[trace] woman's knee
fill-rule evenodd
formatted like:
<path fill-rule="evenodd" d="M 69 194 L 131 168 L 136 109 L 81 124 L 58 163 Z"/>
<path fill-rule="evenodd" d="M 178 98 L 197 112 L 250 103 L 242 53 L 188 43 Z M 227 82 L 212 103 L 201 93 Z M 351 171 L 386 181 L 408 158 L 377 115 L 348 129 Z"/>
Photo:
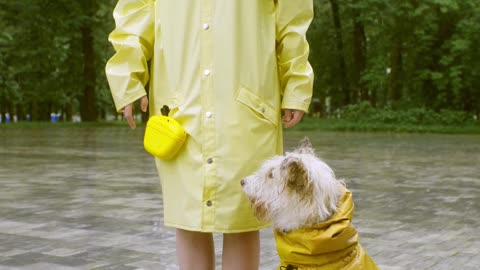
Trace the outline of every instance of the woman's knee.
<path fill-rule="evenodd" d="M 224 245 L 232 245 L 239 246 L 244 245 L 253 247 L 259 245 L 259 232 L 257 231 L 250 231 L 252 232 L 232 233 L 227 233 L 223 235 Z"/>
<path fill-rule="evenodd" d="M 213 237 L 211 233 L 207 233 L 194 231 L 190 231 L 181 229 L 176 229 L 176 234 L 177 242 L 180 241 L 187 241 L 193 244 L 203 244 L 210 243 L 213 241 Z"/>

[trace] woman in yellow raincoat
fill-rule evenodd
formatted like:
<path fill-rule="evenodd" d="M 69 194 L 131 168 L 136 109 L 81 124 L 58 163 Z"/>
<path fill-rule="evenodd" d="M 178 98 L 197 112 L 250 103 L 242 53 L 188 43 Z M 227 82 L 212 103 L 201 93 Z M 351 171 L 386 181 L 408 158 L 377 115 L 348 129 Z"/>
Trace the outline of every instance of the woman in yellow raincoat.
<path fill-rule="evenodd" d="M 135 127 L 132 117 L 132 103 L 140 98 L 142 110 L 146 110 L 148 101 L 151 115 L 159 115 L 163 104 L 171 108 L 170 116 L 177 120 L 188 133 L 187 141 L 176 157 L 170 161 L 155 159 L 162 186 L 165 225 L 177 228 L 177 255 L 181 269 L 213 269 L 214 264 L 212 232 L 224 233 L 223 250 L 223 269 L 258 269 L 259 245 L 258 230 L 269 225 L 256 220 L 238 181 L 256 170 L 263 160 L 282 153 L 282 123 L 287 128 L 299 122 L 311 102 L 313 74 L 308 61 L 309 49 L 305 34 L 313 16 L 313 0 L 240 0 L 236 1 L 194 0 L 119 0 L 114 12 L 116 27 L 109 37 L 117 53 L 107 63 L 106 72 L 117 109 L 123 111 L 131 126 Z M 150 82 L 149 97 L 147 101 L 145 85 Z"/>

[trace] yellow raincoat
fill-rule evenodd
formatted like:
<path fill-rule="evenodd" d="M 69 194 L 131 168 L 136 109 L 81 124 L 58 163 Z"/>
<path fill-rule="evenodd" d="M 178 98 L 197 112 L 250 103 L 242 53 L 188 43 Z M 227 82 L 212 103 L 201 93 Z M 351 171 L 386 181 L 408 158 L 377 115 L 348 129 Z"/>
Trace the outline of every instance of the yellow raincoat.
<path fill-rule="evenodd" d="M 354 210 L 354 206 L 351 192 L 345 189 L 338 212 L 332 218 L 325 222 L 309 228 L 302 228 L 288 232 L 275 231 L 275 237 L 277 249 L 281 262 L 279 270 L 376 270 L 379 269 L 358 242 L 358 235 L 351 222 L 353 217 Z"/>
<path fill-rule="evenodd" d="M 256 170 L 264 159 L 282 153 L 281 108 L 307 110 L 311 99 L 313 75 L 308 59 L 309 47 L 304 36 L 313 16 L 313 0 L 143 0 L 120 0 L 114 11 L 116 27 L 109 37 L 117 53 L 107 63 L 106 72 L 116 106 L 119 111 L 126 105 L 133 102 L 146 94 L 145 86 L 149 81 L 149 106 L 151 115 L 158 115 L 162 106 L 167 104 L 172 110 L 170 115 L 184 127 L 188 134 L 186 143 L 176 158 L 170 161 L 156 160 L 163 192 L 165 225 L 194 231 L 215 232 L 240 232 L 260 229 L 266 225 L 255 218 L 249 203 L 241 189 L 239 181 Z"/>

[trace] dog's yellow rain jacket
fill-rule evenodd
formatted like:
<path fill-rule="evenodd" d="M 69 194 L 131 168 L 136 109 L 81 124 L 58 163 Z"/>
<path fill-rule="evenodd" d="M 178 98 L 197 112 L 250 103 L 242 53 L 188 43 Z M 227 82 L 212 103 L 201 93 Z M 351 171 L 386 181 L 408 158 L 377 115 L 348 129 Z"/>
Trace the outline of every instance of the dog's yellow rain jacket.
<path fill-rule="evenodd" d="M 195 231 L 224 232 L 237 232 L 257 230 L 268 225 L 256 218 L 248 200 L 242 191 L 239 181 L 257 170 L 262 161 L 283 152 L 281 110 L 286 108 L 307 111 L 312 96 L 313 72 L 308 60 L 309 48 L 305 35 L 313 16 L 313 0 L 119 0 L 114 12 L 116 27 L 109 37 L 116 52 L 105 67 L 113 98 L 118 110 L 147 94 L 144 86 L 149 83 L 149 107 L 151 115 L 159 115 L 163 105 L 168 105 L 171 110 L 170 116 L 179 122 L 188 134 L 186 143 L 175 158 L 169 161 L 156 160 L 163 193 L 165 225 Z M 143 166 L 133 161 L 131 166 Z"/>
<path fill-rule="evenodd" d="M 309 228 L 302 228 L 288 232 L 275 231 L 275 237 L 277 249 L 281 262 L 278 270 L 327 270 L 377 270 L 378 268 L 358 242 L 358 235 L 356 230 L 351 223 L 354 211 L 354 206 L 351 192 L 345 189 L 338 211 L 332 218 L 325 222 Z"/>

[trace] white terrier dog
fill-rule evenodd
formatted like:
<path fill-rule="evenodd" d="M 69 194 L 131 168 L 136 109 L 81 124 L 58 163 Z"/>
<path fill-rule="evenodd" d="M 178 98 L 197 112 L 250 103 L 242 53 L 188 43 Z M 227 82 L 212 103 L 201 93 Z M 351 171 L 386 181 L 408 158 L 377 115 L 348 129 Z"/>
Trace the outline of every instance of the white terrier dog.
<path fill-rule="evenodd" d="M 308 140 L 306 138 L 303 145 L 294 151 L 283 156 L 277 156 L 264 162 L 259 171 L 240 181 L 245 193 L 250 200 L 258 218 L 272 222 L 275 232 L 275 238 L 278 252 L 281 260 L 281 264 L 278 269 L 293 270 L 319 269 L 330 270 L 337 269 L 360 270 L 377 270 L 377 267 L 358 242 L 358 235 L 351 222 L 353 215 L 353 203 L 351 194 L 345 187 L 343 182 L 336 179 L 334 173 L 330 167 L 316 156 Z"/>

